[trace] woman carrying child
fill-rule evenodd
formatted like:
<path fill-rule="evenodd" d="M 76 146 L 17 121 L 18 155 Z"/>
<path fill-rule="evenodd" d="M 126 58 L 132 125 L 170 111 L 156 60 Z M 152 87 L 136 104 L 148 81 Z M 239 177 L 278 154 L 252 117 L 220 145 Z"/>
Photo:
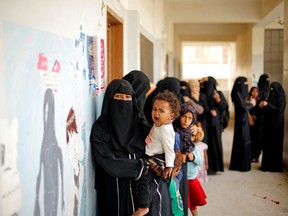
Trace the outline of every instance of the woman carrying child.
<path fill-rule="evenodd" d="M 174 150 L 175 134 L 172 123 L 175 118 L 179 116 L 180 104 L 176 96 L 173 92 L 166 91 L 156 94 L 153 100 L 152 111 L 152 119 L 154 123 L 152 128 L 149 134 L 145 140 L 146 145 L 145 148 L 146 159 L 151 169 L 144 173 L 141 177 L 137 182 L 136 189 L 136 194 L 139 207 L 133 216 L 142 216 L 146 215 L 149 211 L 149 207 L 152 200 L 153 193 L 156 193 L 157 186 L 161 177 L 165 179 L 170 180 L 172 172 L 174 165 L 175 154 Z"/>

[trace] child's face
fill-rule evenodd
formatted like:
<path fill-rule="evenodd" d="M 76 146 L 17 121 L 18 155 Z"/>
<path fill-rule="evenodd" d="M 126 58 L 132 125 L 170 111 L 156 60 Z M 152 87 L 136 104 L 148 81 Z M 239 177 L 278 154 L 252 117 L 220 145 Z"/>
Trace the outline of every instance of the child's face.
<path fill-rule="evenodd" d="M 195 137 L 195 141 L 198 142 L 202 141 L 202 134 L 201 133 L 197 133 Z M 195 142 L 195 144 L 196 144 L 196 143 Z"/>
<path fill-rule="evenodd" d="M 158 127 L 164 124 L 168 124 L 172 122 L 174 118 L 174 113 L 173 113 L 169 103 L 166 101 L 162 100 L 158 100 L 156 99 L 153 104 L 152 113 L 152 119 L 154 123 L 154 125 Z"/>
<path fill-rule="evenodd" d="M 251 94 L 253 98 L 257 98 L 259 94 L 258 89 L 256 88 L 254 88 L 251 93 Z"/>
<path fill-rule="evenodd" d="M 180 121 L 181 127 L 185 129 L 186 128 L 187 128 L 191 125 L 193 118 L 193 114 L 190 112 L 188 112 L 186 113 L 180 117 Z"/>

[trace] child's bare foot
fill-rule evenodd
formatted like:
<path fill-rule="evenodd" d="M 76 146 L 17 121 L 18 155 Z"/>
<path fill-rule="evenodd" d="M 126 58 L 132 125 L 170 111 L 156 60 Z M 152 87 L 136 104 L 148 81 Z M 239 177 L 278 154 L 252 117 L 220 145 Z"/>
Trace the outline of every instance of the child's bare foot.
<path fill-rule="evenodd" d="M 132 215 L 135 216 L 142 216 L 146 215 L 149 211 L 149 208 L 138 208 L 134 214 Z"/>

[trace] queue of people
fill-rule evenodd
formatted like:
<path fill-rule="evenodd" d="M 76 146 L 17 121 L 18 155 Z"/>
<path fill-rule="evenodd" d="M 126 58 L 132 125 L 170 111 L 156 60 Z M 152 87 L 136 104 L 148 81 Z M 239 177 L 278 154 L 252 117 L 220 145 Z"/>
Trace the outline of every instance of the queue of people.
<path fill-rule="evenodd" d="M 228 103 L 222 92 L 218 90 L 216 79 L 210 76 L 199 80 L 181 81 L 173 77 L 161 79 L 151 91 L 151 82 L 143 71 L 133 70 L 122 78 L 113 80 L 107 87 L 103 101 L 101 114 L 93 125 L 90 137 L 91 146 L 95 168 L 95 188 L 97 192 L 97 211 L 98 215 L 126 216 L 163 215 L 187 216 L 190 210 L 193 216 L 198 216 L 197 206 L 202 206 L 206 204 L 206 195 L 201 185 L 208 180 L 207 175 L 224 171 L 222 140 L 222 132 L 227 127 L 230 116 Z M 247 78 L 243 77 L 238 77 L 235 82 L 231 95 L 235 110 L 235 121 L 233 145 L 230 167 L 231 170 L 247 171 L 251 169 L 251 160 L 257 161 L 262 149 L 263 153 L 261 169 L 265 171 L 280 171 L 280 144 L 283 139 L 284 131 L 278 130 L 284 124 L 285 94 L 279 83 L 272 83 L 269 96 L 266 95 L 266 104 L 260 98 L 260 87 L 257 88 L 259 95 L 252 90 L 248 92 Z M 265 137 L 265 141 L 259 146 L 260 134 L 270 134 L 273 129 L 277 135 L 273 140 L 274 144 L 277 140 L 278 145 L 271 145 L 272 137 Z M 277 128 L 273 128 L 272 124 L 277 124 Z M 270 159 L 274 160 L 273 165 Z"/>
<path fill-rule="evenodd" d="M 257 86 L 253 86 L 249 89 L 247 79 L 246 77 L 241 76 L 236 79 L 232 90 L 231 97 L 234 104 L 235 112 L 235 118 L 233 144 L 232 149 L 231 160 L 229 168 L 231 170 L 244 171 L 251 171 L 251 162 L 259 162 L 259 158 L 262 152 L 262 157 L 260 170 L 274 172 L 282 172 L 283 160 L 284 119 L 284 112 L 286 105 L 285 91 L 280 83 L 275 81 L 271 83 L 268 74 L 262 74 L 259 79 Z"/>

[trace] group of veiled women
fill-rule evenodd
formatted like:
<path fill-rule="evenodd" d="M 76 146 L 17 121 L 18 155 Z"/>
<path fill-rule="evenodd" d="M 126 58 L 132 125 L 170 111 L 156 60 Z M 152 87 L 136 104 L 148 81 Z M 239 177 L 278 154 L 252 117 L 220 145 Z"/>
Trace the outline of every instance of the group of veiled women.
<path fill-rule="evenodd" d="M 262 74 L 259 79 L 257 86 L 251 87 L 249 92 L 247 78 L 241 76 L 236 79 L 232 90 L 231 97 L 234 104 L 235 112 L 235 118 L 233 144 L 231 157 L 230 170 L 245 171 L 251 170 L 251 162 L 258 162 L 262 151 L 261 171 L 282 172 L 283 162 L 283 150 L 284 128 L 284 112 L 286 105 L 286 101 L 285 92 L 282 86 L 279 82 L 274 82 L 270 83 L 270 77 L 266 74 Z"/>
<path fill-rule="evenodd" d="M 216 90 L 216 80 L 212 77 L 207 77 L 194 83 L 181 82 L 177 79 L 172 77 L 168 77 L 158 82 L 155 89 L 146 97 L 146 95 L 150 88 L 150 80 L 143 72 L 134 70 L 130 72 L 121 79 L 115 79 L 108 85 L 104 96 L 101 114 L 93 124 L 90 137 L 92 151 L 95 168 L 95 188 L 97 191 L 97 215 L 126 216 L 133 215 L 137 208 L 137 202 L 135 196 L 135 184 L 147 167 L 143 159 L 145 155 L 145 140 L 153 124 L 151 114 L 153 98 L 160 92 L 167 90 L 173 92 L 178 98 L 180 103 L 189 102 L 194 106 L 197 112 L 198 122 L 200 122 L 205 134 L 204 140 L 209 146 L 208 150 L 209 168 L 213 173 L 220 171 L 224 171 L 221 134 L 226 125 L 229 118 L 228 104 L 222 92 Z M 168 181 L 160 179 L 151 187 L 154 192 L 148 215 L 159 215 L 172 216 L 171 201 L 169 191 Z M 187 204 L 187 179 L 184 177 L 187 173 L 187 166 L 182 165 L 183 179 L 180 190 L 183 199 L 184 215 L 188 215 Z M 125 94 L 125 98 L 115 98 L 116 96 Z"/>

